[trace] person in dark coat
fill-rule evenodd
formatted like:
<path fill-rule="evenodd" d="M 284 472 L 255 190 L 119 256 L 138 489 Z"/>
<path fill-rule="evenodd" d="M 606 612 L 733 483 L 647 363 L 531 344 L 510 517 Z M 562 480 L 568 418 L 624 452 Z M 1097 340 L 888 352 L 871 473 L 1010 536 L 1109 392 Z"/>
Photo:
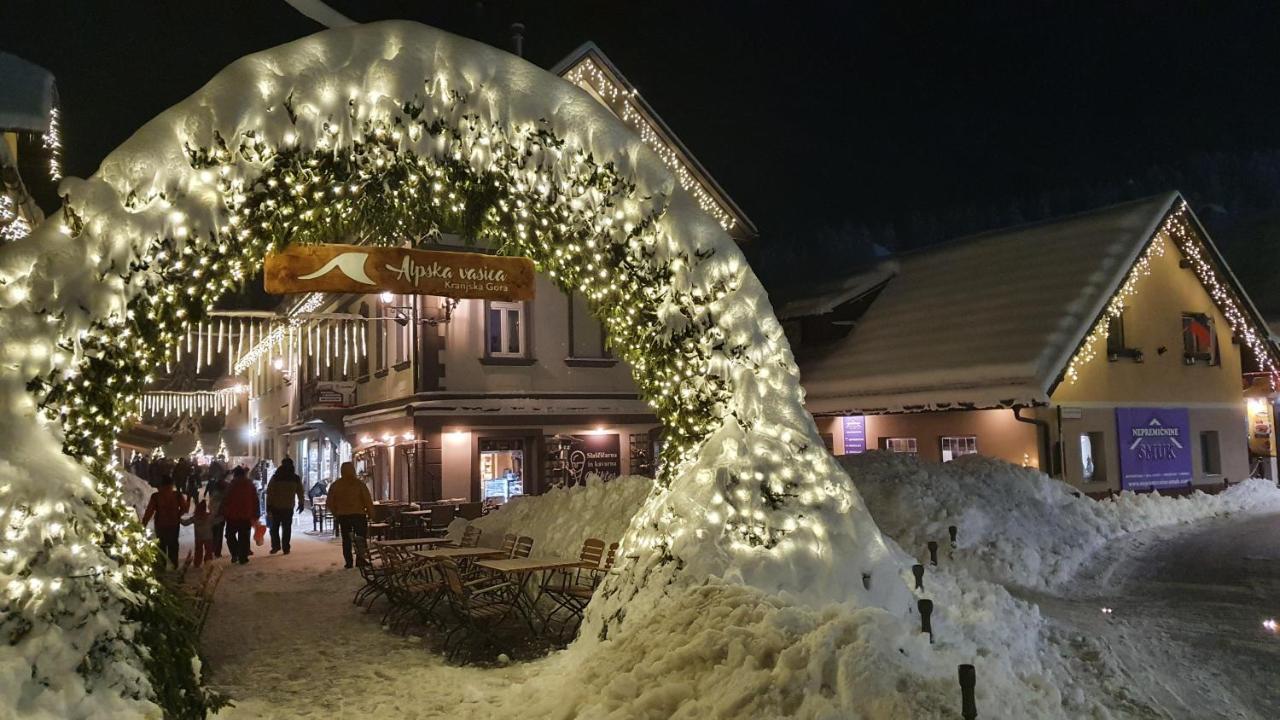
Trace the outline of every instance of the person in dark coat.
<path fill-rule="evenodd" d="M 176 569 L 179 561 L 179 531 L 182 517 L 188 510 L 188 501 L 183 495 L 175 490 L 173 477 L 167 476 L 162 479 L 160 487 L 150 498 L 142 520 L 144 526 L 154 519 L 154 531 L 162 550 Z"/>
<path fill-rule="evenodd" d="M 223 516 L 225 520 L 230 555 L 233 563 L 247 564 L 250 552 L 250 535 L 252 526 L 260 514 L 257 492 L 244 467 L 237 467 L 233 472 L 223 504 Z"/>
<path fill-rule="evenodd" d="M 295 498 L 298 514 L 306 509 L 301 478 L 295 473 L 292 460 L 286 458 L 269 481 L 266 492 L 266 503 L 271 542 L 271 555 L 283 550 L 284 555 L 289 555 Z"/>
<path fill-rule="evenodd" d="M 226 525 L 223 513 L 223 506 L 228 488 L 227 472 L 223 466 L 217 465 L 215 469 L 211 474 L 205 489 L 205 498 L 211 518 L 212 546 L 213 555 L 218 558 L 222 557 L 223 542 Z"/>

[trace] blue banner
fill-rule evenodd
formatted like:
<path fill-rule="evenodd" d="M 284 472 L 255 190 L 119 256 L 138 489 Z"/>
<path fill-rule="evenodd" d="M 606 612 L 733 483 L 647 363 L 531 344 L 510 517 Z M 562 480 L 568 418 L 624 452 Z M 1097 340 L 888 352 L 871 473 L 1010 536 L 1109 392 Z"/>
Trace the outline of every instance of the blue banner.
<path fill-rule="evenodd" d="M 1120 462 L 1121 488 L 1128 490 L 1144 490 L 1189 486 L 1193 479 L 1192 452 L 1188 409 L 1183 408 L 1116 408 Z"/>
<path fill-rule="evenodd" d="M 864 416 L 843 416 L 842 421 L 842 454 L 859 454 L 866 451 L 866 429 Z"/>

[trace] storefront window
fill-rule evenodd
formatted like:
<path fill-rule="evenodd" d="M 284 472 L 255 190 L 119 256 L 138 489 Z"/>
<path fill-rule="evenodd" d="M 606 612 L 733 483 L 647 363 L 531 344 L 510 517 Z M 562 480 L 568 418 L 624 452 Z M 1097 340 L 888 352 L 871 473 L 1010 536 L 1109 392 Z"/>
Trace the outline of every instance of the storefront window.
<path fill-rule="evenodd" d="M 881 448 L 895 453 L 918 454 L 918 448 L 917 439 L 913 437 L 892 437 L 881 439 Z"/>
<path fill-rule="evenodd" d="M 482 499 L 487 502 L 504 503 L 512 497 L 524 494 L 524 441 L 518 438 L 506 439 L 482 438 L 479 442 L 479 462 Z"/>
<path fill-rule="evenodd" d="M 1104 434 L 1100 432 L 1089 432 L 1080 434 L 1080 445 L 1082 465 L 1082 481 L 1086 483 L 1101 482 L 1106 482 L 1106 471 L 1101 452 L 1105 445 Z"/>

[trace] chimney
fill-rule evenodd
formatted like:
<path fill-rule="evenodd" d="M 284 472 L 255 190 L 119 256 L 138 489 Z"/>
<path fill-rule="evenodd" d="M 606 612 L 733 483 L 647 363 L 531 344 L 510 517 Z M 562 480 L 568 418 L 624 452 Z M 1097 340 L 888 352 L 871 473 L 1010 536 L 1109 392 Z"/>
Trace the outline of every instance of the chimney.
<path fill-rule="evenodd" d="M 516 22 L 511 24 L 510 28 L 511 32 L 511 42 L 512 52 L 518 56 L 523 57 L 523 43 L 525 26 L 521 22 Z"/>

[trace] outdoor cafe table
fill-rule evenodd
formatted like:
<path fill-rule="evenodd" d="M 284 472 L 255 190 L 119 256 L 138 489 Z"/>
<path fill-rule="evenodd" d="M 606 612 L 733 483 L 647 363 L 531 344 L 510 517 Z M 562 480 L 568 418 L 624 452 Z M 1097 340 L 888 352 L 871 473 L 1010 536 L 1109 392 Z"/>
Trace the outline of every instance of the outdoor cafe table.
<path fill-rule="evenodd" d="M 383 547 L 418 547 L 434 545 L 443 545 L 451 542 L 446 538 L 406 538 L 408 539 L 386 540 L 374 540 L 373 543 Z"/>
<path fill-rule="evenodd" d="M 458 547 L 446 547 L 413 552 L 413 554 L 420 557 L 437 560 L 450 559 L 481 558 L 504 554 L 502 550 L 493 548 L 470 547 L 466 548 Z"/>
<path fill-rule="evenodd" d="M 594 566 L 579 560 L 569 560 L 553 558 L 500 558 L 502 559 L 476 560 L 475 565 L 501 574 L 518 576 L 519 590 L 517 597 L 517 606 L 525 616 L 532 631 L 537 632 L 532 619 L 537 616 L 545 627 L 546 621 L 538 615 L 536 608 L 537 601 L 543 596 L 546 587 L 545 576 L 543 582 L 539 584 L 537 594 L 530 598 L 527 589 L 528 581 L 535 573 L 556 570 Z"/>

